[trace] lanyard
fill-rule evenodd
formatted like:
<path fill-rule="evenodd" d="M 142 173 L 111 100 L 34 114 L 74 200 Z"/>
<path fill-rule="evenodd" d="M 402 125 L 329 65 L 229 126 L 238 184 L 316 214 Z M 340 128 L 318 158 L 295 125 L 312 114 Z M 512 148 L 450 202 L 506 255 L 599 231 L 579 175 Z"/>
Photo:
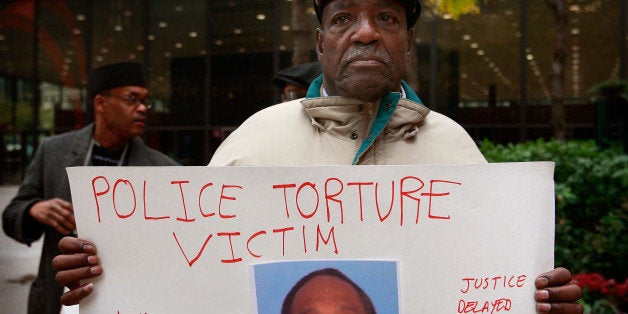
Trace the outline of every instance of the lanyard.
<path fill-rule="evenodd" d="M 96 143 L 92 136 L 86 156 L 84 163 L 84 166 L 88 166 L 90 163 L 92 156 L 93 151 L 93 147 Z M 122 153 L 117 163 L 117 166 L 122 166 L 128 150 L 128 143 L 127 143 L 124 148 Z"/>

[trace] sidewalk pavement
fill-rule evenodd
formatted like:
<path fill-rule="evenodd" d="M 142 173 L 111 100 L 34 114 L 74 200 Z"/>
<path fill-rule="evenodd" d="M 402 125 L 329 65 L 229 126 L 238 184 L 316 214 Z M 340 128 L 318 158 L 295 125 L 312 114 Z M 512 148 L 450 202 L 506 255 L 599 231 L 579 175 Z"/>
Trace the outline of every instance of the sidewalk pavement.
<path fill-rule="evenodd" d="M 30 286 L 36 275 L 38 267 L 42 244 L 42 240 L 38 240 L 29 247 L 10 238 L 3 231 L 0 236 L 0 314 L 15 314 L 26 313 L 27 309 L 27 302 Z M 16 194 L 18 189 L 17 185 L 0 186 L 0 213 Z"/>

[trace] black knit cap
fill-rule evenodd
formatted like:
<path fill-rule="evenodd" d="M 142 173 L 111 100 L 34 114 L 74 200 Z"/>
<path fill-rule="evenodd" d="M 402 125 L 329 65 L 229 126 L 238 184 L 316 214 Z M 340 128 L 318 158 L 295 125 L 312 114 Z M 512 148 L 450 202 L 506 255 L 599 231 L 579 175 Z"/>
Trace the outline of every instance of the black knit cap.
<path fill-rule="evenodd" d="M 406 10 L 407 26 L 408 29 L 412 28 L 415 24 L 421 13 L 421 4 L 420 0 L 405 0 L 401 1 L 404 5 Z M 313 0 L 313 4 L 318 20 L 322 25 L 322 15 L 324 7 L 332 0 Z"/>
<path fill-rule="evenodd" d="M 87 87 L 89 98 L 93 98 L 95 95 L 118 87 L 131 86 L 147 87 L 148 80 L 145 70 L 142 64 L 135 62 L 123 62 L 103 66 L 91 70 L 88 77 Z"/>
<path fill-rule="evenodd" d="M 296 65 L 282 70 L 278 72 L 275 76 L 272 81 L 274 85 L 282 89 L 288 84 L 295 85 L 307 89 L 313 80 L 317 78 L 322 72 L 322 68 L 320 63 L 316 62 L 306 63 Z"/>

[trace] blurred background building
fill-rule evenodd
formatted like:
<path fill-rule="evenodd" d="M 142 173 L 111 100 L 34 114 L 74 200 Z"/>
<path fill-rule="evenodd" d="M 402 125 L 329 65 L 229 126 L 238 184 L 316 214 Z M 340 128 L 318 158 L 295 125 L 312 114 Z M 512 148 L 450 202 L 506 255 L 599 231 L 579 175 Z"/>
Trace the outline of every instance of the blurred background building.
<path fill-rule="evenodd" d="M 41 138 L 81 127 L 92 121 L 91 107 L 86 100 L 84 86 L 88 69 L 110 63 L 131 60 L 143 63 L 148 67 L 151 96 L 156 104 L 150 113 L 145 139 L 150 146 L 159 149 L 185 165 L 205 165 L 223 138 L 254 112 L 278 102 L 281 94 L 270 82 L 277 71 L 294 63 L 314 61 L 314 29 L 319 26 L 309 0 L 26 0 L 4 1 L 0 5 L 0 184 L 18 183 Z M 428 107 L 451 116 L 465 127 L 478 142 L 485 138 L 502 143 L 542 138 L 596 138 L 596 113 L 592 88 L 604 82 L 626 79 L 626 0 L 488 0 L 479 2 L 479 12 L 459 16 L 438 10 L 429 0 L 414 31 L 415 57 L 408 72 L 408 80 Z M 551 3 L 565 4 L 564 10 Z"/>

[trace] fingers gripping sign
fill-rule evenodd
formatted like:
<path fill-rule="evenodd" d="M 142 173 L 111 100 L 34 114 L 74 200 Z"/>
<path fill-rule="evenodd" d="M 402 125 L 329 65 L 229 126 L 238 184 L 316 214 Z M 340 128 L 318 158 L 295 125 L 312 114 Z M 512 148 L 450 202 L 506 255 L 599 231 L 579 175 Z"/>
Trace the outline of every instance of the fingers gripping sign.
<path fill-rule="evenodd" d="M 583 313 L 583 307 L 575 302 L 582 297 L 582 291 L 580 287 L 571 282 L 572 278 L 571 273 L 565 268 L 560 267 L 542 274 L 537 277 L 535 283 L 537 289 L 535 293 L 535 298 L 537 302 L 537 311 L 540 313 Z"/>
<path fill-rule="evenodd" d="M 58 283 L 69 288 L 68 292 L 64 293 L 61 299 L 62 304 L 67 305 L 74 305 L 93 292 L 93 283 L 81 283 L 82 280 L 93 278 L 102 274 L 102 268 L 99 264 L 99 259 L 96 253 L 96 249 L 94 245 L 87 241 L 68 236 L 59 241 L 59 247 L 62 253 L 54 258 L 52 262 L 54 268 L 57 272 L 55 279 Z"/>

